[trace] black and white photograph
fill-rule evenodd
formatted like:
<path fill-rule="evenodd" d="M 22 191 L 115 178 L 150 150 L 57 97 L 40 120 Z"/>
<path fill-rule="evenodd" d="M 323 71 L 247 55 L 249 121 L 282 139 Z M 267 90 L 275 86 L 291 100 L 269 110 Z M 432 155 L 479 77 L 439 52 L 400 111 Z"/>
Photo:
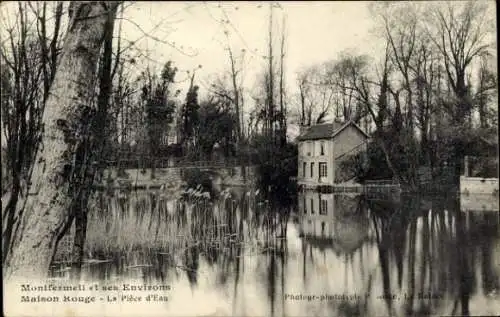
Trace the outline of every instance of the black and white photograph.
<path fill-rule="evenodd" d="M 468 1 L 1 1 L 0 6 L 1 178 L 3 315 L 8 316 L 140 317 L 144 316 L 345 317 L 496 316 L 500 315 L 500 233 L 498 123 L 497 2 L 487 0 Z"/>

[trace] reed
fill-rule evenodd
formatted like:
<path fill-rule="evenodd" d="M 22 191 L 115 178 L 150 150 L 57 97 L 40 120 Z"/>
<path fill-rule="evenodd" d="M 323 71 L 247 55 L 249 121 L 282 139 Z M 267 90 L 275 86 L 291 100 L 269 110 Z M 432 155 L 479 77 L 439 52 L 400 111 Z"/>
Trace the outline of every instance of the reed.
<path fill-rule="evenodd" d="M 101 193 L 94 199 L 88 215 L 87 236 L 85 247 L 87 258 L 107 259 L 127 254 L 139 252 L 167 254 L 173 258 L 183 257 L 192 248 L 203 254 L 210 254 L 224 252 L 237 253 L 236 248 L 247 248 L 259 252 L 258 248 L 269 248 L 280 233 L 275 224 L 280 218 L 277 213 L 273 213 L 265 202 L 257 203 L 255 192 L 246 192 L 238 198 L 233 192 L 225 191 L 216 199 L 193 189 L 188 190 L 172 199 L 172 195 L 165 195 L 162 191 Z"/>
<path fill-rule="evenodd" d="M 172 246 L 172 242 L 179 241 L 179 237 L 187 238 L 188 234 L 183 227 L 175 228 L 168 223 L 174 217 L 174 213 L 178 214 L 178 206 L 175 202 L 161 199 L 155 195 L 147 197 L 132 195 L 128 197 L 113 197 L 107 200 L 106 205 L 101 209 L 94 209 L 89 213 L 86 248 L 89 253 L 95 252 L 104 253 L 129 252 L 140 250 L 167 250 Z"/>

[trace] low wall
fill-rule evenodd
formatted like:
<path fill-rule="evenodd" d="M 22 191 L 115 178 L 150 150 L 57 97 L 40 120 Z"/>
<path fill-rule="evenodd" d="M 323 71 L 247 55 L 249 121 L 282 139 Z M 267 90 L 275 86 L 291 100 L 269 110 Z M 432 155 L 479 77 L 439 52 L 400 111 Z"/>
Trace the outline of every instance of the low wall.
<path fill-rule="evenodd" d="M 499 198 L 497 194 L 496 196 L 489 194 L 472 194 L 468 195 L 462 194 L 460 197 L 460 201 L 461 211 L 499 211 Z"/>
<path fill-rule="evenodd" d="M 231 186 L 241 186 L 247 184 L 252 184 L 256 178 L 256 166 L 248 166 L 243 168 L 241 167 L 234 167 L 220 168 L 216 169 L 218 176 L 216 180 L 220 185 Z"/>
<path fill-rule="evenodd" d="M 106 186 L 116 186 L 114 187 L 128 186 L 144 188 L 151 188 L 165 186 L 168 188 L 178 188 L 186 184 L 183 180 L 182 173 L 189 168 L 181 167 L 172 167 L 168 168 L 159 168 L 155 169 L 155 177 L 152 178 L 152 169 L 124 169 L 119 176 L 117 168 L 109 168 L 104 170 L 103 175 L 103 182 L 99 185 Z M 214 172 L 213 182 L 219 185 L 235 186 L 239 186 L 252 183 L 255 178 L 256 168 L 253 166 L 245 167 L 246 174 L 243 178 L 243 172 L 241 167 L 200 168 L 200 170 L 209 170 Z"/>
<path fill-rule="evenodd" d="M 498 195 L 499 189 L 499 178 L 488 178 L 472 177 L 460 176 L 460 194 L 485 194 Z"/>
<path fill-rule="evenodd" d="M 181 168 L 159 168 L 155 170 L 155 177 L 152 178 L 152 169 L 125 169 L 118 175 L 118 169 L 114 168 L 104 169 L 103 176 L 103 185 L 109 185 L 118 187 L 122 186 L 143 187 L 159 187 L 163 185 L 169 187 L 181 187 L 184 183 L 181 176 Z"/>

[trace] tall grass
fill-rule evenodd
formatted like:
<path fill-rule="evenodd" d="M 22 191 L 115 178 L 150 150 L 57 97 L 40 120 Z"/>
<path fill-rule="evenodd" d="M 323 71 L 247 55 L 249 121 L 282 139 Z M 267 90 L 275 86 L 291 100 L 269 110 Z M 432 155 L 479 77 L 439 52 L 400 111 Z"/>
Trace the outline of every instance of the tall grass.
<path fill-rule="evenodd" d="M 97 252 L 106 254 L 113 253 L 131 252 L 137 250 L 166 250 L 170 245 L 170 241 L 175 241 L 180 232 L 169 226 L 169 218 L 173 218 L 173 213 L 179 211 L 179 205 L 172 201 L 161 199 L 158 194 L 152 193 L 147 196 L 130 193 L 131 194 L 112 197 L 105 200 L 99 207 L 90 211 L 88 218 L 86 249 L 90 252 Z"/>
<path fill-rule="evenodd" d="M 220 252 L 237 253 L 237 248 L 256 249 L 268 248 L 277 242 L 276 237 L 283 235 L 283 221 L 287 222 L 280 214 L 272 210 L 267 202 L 259 201 L 258 193 L 251 190 L 238 194 L 227 190 L 223 191 L 216 200 L 191 190 L 181 195 L 166 195 L 163 191 L 151 191 L 139 192 L 98 192 L 94 198 L 88 215 L 87 236 L 85 247 L 87 258 L 107 259 L 137 252 L 158 253 L 168 255 L 172 258 L 181 258 L 194 247 L 198 252 L 208 255 Z"/>

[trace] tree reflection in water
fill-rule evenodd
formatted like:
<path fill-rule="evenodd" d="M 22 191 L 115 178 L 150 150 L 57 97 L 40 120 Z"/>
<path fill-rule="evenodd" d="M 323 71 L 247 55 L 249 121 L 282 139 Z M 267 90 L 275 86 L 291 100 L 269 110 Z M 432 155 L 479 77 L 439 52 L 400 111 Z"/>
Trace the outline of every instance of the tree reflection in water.
<path fill-rule="evenodd" d="M 481 270 L 483 290 L 479 295 L 490 294 L 493 289 L 498 289 L 498 283 L 492 287 L 487 286 L 490 280 L 498 281 L 498 271 L 490 261 L 494 243 L 498 240 L 498 211 L 477 213 L 461 212 L 458 199 L 442 199 L 419 197 L 403 197 L 401 201 L 383 205 L 374 200 L 369 201 L 369 206 L 378 234 L 378 245 L 384 293 L 388 298 L 390 294 L 407 294 L 404 307 L 404 315 L 423 315 L 438 312 L 454 315 L 469 315 L 471 298 L 478 295 L 476 270 Z M 394 287 L 390 280 L 391 275 L 389 265 L 392 260 L 396 263 L 395 267 L 398 275 L 398 287 Z M 386 300 L 387 310 L 392 314 L 394 301 Z M 479 257 L 475 253 L 485 251 L 481 263 L 475 263 Z M 406 279 L 401 278 L 407 273 Z M 428 299 L 434 296 L 438 299 Z M 450 310 L 449 303 L 453 303 Z"/>
<path fill-rule="evenodd" d="M 413 196 L 391 197 L 368 197 L 300 192 L 297 208 L 281 208 L 277 203 L 261 201 L 254 191 L 233 189 L 213 200 L 192 197 L 173 201 L 160 192 L 101 194 L 96 200 L 96 207 L 89 216 L 87 258 L 82 268 L 83 279 L 108 281 L 138 278 L 146 283 L 166 282 L 178 291 L 187 286 L 191 295 L 179 295 L 178 301 L 190 299 L 181 296 L 208 296 L 199 294 L 217 294 L 213 304 L 222 307 L 217 313 L 224 315 L 286 316 L 365 316 L 380 315 L 399 316 L 492 314 L 499 309 L 499 236 L 498 211 L 461 211 L 460 199 Z M 286 295 L 318 295 L 316 300 L 284 300 Z M 67 276 L 63 263 L 54 263 L 53 276 Z M 323 295 L 331 296 L 323 301 L 318 298 Z M 358 296 L 345 298 L 339 295 Z"/>

